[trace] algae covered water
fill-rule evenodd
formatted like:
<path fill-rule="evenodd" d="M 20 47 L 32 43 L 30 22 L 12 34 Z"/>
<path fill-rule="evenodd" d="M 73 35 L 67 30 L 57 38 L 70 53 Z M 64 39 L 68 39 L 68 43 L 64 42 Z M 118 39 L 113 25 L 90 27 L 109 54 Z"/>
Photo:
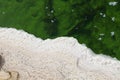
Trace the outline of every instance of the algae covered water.
<path fill-rule="evenodd" d="M 63 36 L 71 36 L 77 38 L 80 43 L 84 43 L 85 44 L 89 47 L 96 53 L 101 53 L 109 55 L 116 58 L 120 59 L 120 44 L 119 46 L 120 40 L 120 15 L 119 17 L 120 10 L 119 12 L 120 6 L 120 1 L 116 0 L 115 1 L 109 0 L 98 0 L 100 1 L 94 0 L 0 0 L 0 26 L 5 27 L 13 27 L 18 29 L 22 29 L 30 33 L 34 34 L 34 35 L 43 39 L 49 38 L 53 38 Z"/>

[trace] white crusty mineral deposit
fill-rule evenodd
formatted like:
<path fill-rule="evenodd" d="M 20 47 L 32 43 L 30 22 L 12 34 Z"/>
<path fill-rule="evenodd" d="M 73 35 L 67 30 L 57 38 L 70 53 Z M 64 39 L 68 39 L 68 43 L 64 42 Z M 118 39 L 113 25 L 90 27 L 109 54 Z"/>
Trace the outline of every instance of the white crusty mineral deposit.
<path fill-rule="evenodd" d="M 1 59 L 0 63 L 1 67 L 0 76 L 0 80 L 120 80 L 120 61 L 117 60 L 108 56 L 102 55 L 97 55 L 84 45 L 83 44 L 79 44 L 77 40 L 71 37 L 59 37 L 55 39 L 49 39 L 43 40 L 39 38 L 34 37 L 34 36 L 23 31 L 10 28 L 0 28 L 0 53 Z"/>

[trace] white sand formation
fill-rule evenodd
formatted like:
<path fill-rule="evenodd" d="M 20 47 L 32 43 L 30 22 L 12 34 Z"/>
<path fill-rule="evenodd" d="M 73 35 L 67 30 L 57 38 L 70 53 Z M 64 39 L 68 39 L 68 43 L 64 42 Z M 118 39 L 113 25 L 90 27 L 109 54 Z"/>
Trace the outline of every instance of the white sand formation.
<path fill-rule="evenodd" d="M 97 55 L 93 53 L 90 49 L 83 45 L 78 43 L 79 42 L 75 39 L 70 37 L 61 37 L 54 39 L 48 39 L 44 40 L 34 37 L 34 36 L 23 31 L 18 30 L 10 28 L 0 28 L 0 47 L 1 63 L 0 80 L 120 80 L 120 61 L 117 60 L 113 58 L 103 55 Z"/>

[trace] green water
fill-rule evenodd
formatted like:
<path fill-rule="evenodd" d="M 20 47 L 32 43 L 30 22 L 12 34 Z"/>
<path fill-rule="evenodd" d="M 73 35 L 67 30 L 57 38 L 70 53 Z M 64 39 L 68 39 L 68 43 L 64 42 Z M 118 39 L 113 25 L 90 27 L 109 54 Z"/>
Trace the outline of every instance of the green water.
<path fill-rule="evenodd" d="M 0 26 L 5 27 L 13 27 L 19 29 L 23 29 L 28 32 L 33 34 L 36 36 L 44 39 L 49 38 L 53 38 L 61 36 L 71 36 L 77 38 L 80 43 L 84 43 L 89 47 L 96 53 L 100 54 L 101 53 L 120 59 L 120 1 L 118 0 L 0 0 Z M 116 5 L 110 4 L 110 2 L 117 2 Z"/>

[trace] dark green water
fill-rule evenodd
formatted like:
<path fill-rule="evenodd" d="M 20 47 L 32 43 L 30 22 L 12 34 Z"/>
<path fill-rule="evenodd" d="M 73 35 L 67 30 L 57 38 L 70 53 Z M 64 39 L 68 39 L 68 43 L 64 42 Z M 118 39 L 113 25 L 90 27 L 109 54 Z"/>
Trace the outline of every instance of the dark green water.
<path fill-rule="evenodd" d="M 89 47 L 95 52 L 99 54 L 101 53 L 112 56 L 112 57 L 116 57 L 120 60 L 120 1 L 118 0 L 0 0 L 0 26 L 5 27 L 13 27 L 18 29 L 22 29 L 26 31 L 35 35 L 36 36 L 44 39 L 49 38 L 53 38 L 61 36 L 70 36 L 77 38 L 80 43 L 84 43 Z"/>

